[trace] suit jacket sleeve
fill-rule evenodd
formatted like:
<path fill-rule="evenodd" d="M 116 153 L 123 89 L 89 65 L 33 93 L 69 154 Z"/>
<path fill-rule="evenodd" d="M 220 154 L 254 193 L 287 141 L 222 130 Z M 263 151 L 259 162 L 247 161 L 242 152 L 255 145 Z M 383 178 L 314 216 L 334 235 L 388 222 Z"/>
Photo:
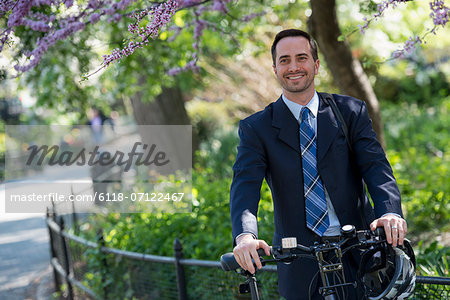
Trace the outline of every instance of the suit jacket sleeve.
<path fill-rule="evenodd" d="M 230 190 L 230 206 L 232 226 L 233 240 L 241 233 L 246 232 L 253 234 L 256 238 L 258 236 L 257 227 L 257 214 L 260 197 L 261 184 L 266 172 L 267 164 L 265 152 L 262 142 L 253 128 L 245 119 L 239 122 L 239 129 L 240 143 L 238 147 L 238 152 L 235 163 L 233 167 L 233 181 Z"/>
<path fill-rule="evenodd" d="M 374 204 L 375 217 L 378 218 L 387 213 L 396 213 L 402 216 L 400 193 L 391 167 L 380 144 L 376 138 L 376 134 L 372 128 L 372 123 L 369 117 L 366 104 L 362 102 L 358 113 L 355 117 L 352 123 L 352 129 L 350 130 L 358 168 L 367 186 L 370 195 Z"/>

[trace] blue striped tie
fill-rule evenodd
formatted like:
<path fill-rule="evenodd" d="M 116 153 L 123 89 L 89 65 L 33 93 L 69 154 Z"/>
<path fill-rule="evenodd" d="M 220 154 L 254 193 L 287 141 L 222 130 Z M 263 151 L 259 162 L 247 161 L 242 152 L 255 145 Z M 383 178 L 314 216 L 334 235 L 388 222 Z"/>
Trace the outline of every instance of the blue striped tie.
<path fill-rule="evenodd" d="M 317 146 L 315 134 L 313 129 L 308 122 L 309 115 L 310 111 L 307 107 L 303 107 L 300 114 L 301 115 L 300 132 L 300 141 L 302 158 L 305 202 L 307 227 L 320 236 L 322 236 L 329 226 L 329 219 L 326 200 L 323 186 L 317 170 L 317 160 L 316 156 L 317 150 Z"/>

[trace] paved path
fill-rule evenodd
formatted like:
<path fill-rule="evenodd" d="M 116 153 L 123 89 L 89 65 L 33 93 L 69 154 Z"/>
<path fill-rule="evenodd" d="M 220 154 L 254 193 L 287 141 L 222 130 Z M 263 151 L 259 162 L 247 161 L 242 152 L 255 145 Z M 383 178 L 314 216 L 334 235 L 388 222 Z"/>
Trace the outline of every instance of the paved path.
<path fill-rule="evenodd" d="M 39 290 L 36 286 L 43 282 L 48 282 L 48 278 L 53 276 L 52 272 L 49 272 L 50 260 L 50 253 L 49 236 L 45 221 L 45 214 L 41 213 L 11 213 L 5 214 L 5 184 L 0 184 L 0 300 L 4 300 L 43 299 L 35 293 Z M 31 176 L 24 179 L 31 181 L 30 183 L 23 183 L 13 187 L 18 192 L 31 192 L 40 185 L 45 187 L 51 186 L 47 188 L 51 192 L 53 186 L 32 182 L 41 178 L 49 180 L 64 180 L 76 178 L 82 180 L 90 180 L 89 169 L 75 170 L 68 168 L 49 168 L 42 173 Z M 69 194 L 70 190 L 65 191 Z M 66 187 L 60 184 L 58 186 Z M 42 209 L 38 211 L 46 211 Z"/>
<path fill-rule="evenodd" d="M 50 259 L 49 240 L 48 231 L 45 222 L 45 215 L 33 213 L 27 214 L 5 214 L 5 185 L 0 183 L 0 300 L 47 299 L 48 287 L 52 285 L 51 278 Z M 91 185 L 89 168 L 77 169 L 55 167 L 46 169 L 41 173 L 25 178 L 30 181 L 44 179 L 48 181 L 68 180 L 71 182 L 75 180 L 88 181 Z M 35 182 L 13 186 L 21 193 L 26 189 L 33 191 Z M 116 148 L 127 144 L 128 139 L 117 139 Z M 137 140 L 137 134 L 126 132 L 126 138 L 133 140 Z M 43 186 L 51 190 L 50 184 Z M 39 296 L 42 290 L 43 297 Z"/>
<path fill-rule="evenodd" d="M 42 214 L 5 214 L 0 211 L 0 300 L 19 300 L 26 299 L 27 291 L 31 286 L 32 282 L 40 276 L 48 267 L 50 263 L 49 238 L 47 229 L 45 225 L 45 216 Z"/>

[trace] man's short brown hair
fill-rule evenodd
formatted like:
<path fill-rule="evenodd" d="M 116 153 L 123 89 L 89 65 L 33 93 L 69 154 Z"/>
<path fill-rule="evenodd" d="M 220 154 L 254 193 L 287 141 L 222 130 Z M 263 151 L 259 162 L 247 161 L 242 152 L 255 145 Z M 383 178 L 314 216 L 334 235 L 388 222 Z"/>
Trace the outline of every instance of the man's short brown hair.
<path fill-rule="evenodd" d="M 306 32 L 298 29 L 287 29 L 278 33 L 275 37 L 271 48 L 271 52 L 274 66 L 276 65 L 276 46 L 281 39 L 288 37 L 292 37 L 301 36 L 306 38 L 309 42 L 311 50 L 311 54 L 315 62 L 318 58 L 318 53 L 317 44 L 313 38 Z"/>

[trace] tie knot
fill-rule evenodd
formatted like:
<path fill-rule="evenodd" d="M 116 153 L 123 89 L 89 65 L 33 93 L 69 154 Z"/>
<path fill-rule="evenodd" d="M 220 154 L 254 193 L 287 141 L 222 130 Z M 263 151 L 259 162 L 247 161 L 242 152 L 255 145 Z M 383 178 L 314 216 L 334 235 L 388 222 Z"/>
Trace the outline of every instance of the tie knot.
<path fill-rule="evenodd" d="M 306 121 L 308 120 L 310 111 L 308 107 L 303 107 L 301 110 L 300 114 L 301 118 L 301 122 Z"/>

